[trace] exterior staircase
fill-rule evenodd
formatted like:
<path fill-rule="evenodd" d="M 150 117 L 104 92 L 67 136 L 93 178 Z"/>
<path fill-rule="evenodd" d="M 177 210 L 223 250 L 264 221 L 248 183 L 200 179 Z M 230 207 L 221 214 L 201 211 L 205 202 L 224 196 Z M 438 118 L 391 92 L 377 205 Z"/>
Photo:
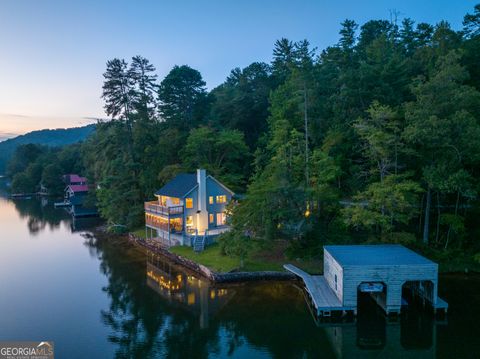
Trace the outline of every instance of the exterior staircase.
<path fill-rule="evenodd" d="M 196 252 L 201 252 L 205 249 L 205 245 L 207 237 L 207 233 L 206 232 L 202 235 L 195 234 L 193 241 L 193 250 Z"/>

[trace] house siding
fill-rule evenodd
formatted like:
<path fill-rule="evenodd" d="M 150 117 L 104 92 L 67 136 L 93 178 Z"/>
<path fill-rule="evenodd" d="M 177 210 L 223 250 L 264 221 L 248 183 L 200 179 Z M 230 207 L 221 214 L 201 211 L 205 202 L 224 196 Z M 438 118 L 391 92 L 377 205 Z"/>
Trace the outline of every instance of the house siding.
<path fill-rule="evenodd" d="M 186 234 L 197 234 L 203 235 L 206 230 L 207 239 L 207 244 L 213 242 L 215 237 L 224 231 L 229 229 L 227 225 L 218 225 L 217 218 L 217 214 L 221 213 L 225 213 L 227 205 L 232 199 L 233 193 L 211 176 L 205 174 L 205 170 L 197 170 L 196 182 L 191 183 L 193 178 L 182 176 L 191 182 L 188 184 L 192 190 L 182 189 L 184 194 L 179 197 L 181 206 L 183 206 L 183 212 L 170 214 L 169 211 L 163 212 L 156 209 L 149 210 L 148 201 L 146 204 L 146 213 L 149 212 L 157 216 L 159 215 L 165 218 L 182 218 L 182 239 L 181 244 L 192 245 L 192 237 Z M 175 186 L 168 184 L 162 188 L 168 187 L 169 191 L 163 190 L 162 195 L 167 196 L 172 196 L 179 191 Z M 216 196 L 224 195 L 226 199 L 225 203 L 217 203 Z M 191 215 L 192 221 L 191 231 L 187 231 L 187 218 Z M 165 229 L 160 228 L 156 228 L 157 234 L 165 232 L 167 236 L 172 237 Z M 192 203 L 192 208 L 186 208 L 186 199 L 191 199 Z M 199 196 L 201 191 L 205 197 L 202 206 Z M 205 184 L 204 190 L 200 191 L 199 186 L 199 182 Z M 146 218 L 146 225 L 151 228 L 156 226 L 148 223 Z M 209 203 L 209 196 L 213 196 L 213 204 Z M 213 221 L 211 224 L 209 214 L 213 215 Z M 157 199 L 160 195 L 160 190 L 156 192 Z M 185 180 L 180 184 L 185 187 Z M 174 233 L 176 236 L 180 233 Z M 199 207 L 203 207 L 201 211 Z M 160 237 L 166 237 L 158 235 Z"/>
<path fill-rule="evenodd" d="M 186 230 L 186 219 L 189 215 L 193 217 L 193 228 L 197 228 L 197 216 L 196 216 L 198 208 L 198 188 L 193 189 L 193 190 L 183 197 L 184 213 L 183 221 L 184 227 L 185 232 Z M 192 208 L 188 209 L 187 207 L 186 209 L 186 198 L 192 198 L 193 204 Z"/>
<path fill-rule="evenodd" d="M 208 229 L 212 229 L 217 228 L 217 219 L 216 217 L 217 213 L 225 212 L 227 204 L 229 203 L 232 198 L 232 194 L 221 185 L 215 180 L 208 176 L 206 180 L 206 197 L 207 208 L 208 214 L 214 214 L 214 222 L 208 224 Z M 186 231 L 186 220 L 187 216 L 193 216 L 193 226 L 197 228 L 197 217 L 196 215 L 199 207 L 198 194 L 198 187 L 197 187 L 182 198 L 184 205 L 184 216 L 183 218 L 184 228 Z M 216 195 L 225 195 L 227 199 L 226 203 L 216 203 Z M 193 208 L 187 209 L 185 205 L 186 203 L 186 198 L 192 198 L 193 202 Z M 214 203 L 212 204 L 209 203 L 209 196 L 213 196 Z"/>
<path fill-rule="evenodd" d="M 214 214 L 214 222 L 209 224 L 209 229 L 217 228 L 217 221 L 216 214 L 218 213 L 225 212 L 227 204 L 229 203 L 232 197 L 232 194 L 222 186 L 215 180 L 210 177 L 207 177 L 206 185 L 207 187 L 207 209 L 209 214 Z M 227 200 L 226 203 L 216 203 L 216 195 L 225 195 Z M 213 196 L 214 203 L 212 204 L 209 203 L 209 196 Z"/>
<path fill-rule="evenodd" d="M 386 299 L 386 304 L 389 309 L 395 310 L 399 310 L 401 306 L 401 297 L 403 284 L 408 281 L 431 281 L 433 284 L 433 305 L 436 305 L 438 278 L 438 264 L 433 264 L 411 265 L 378 266 L 344 266 L 343 270 L 346 279 L 343 284 L 343 290 L 344 296 L 343 304 L 346 306 L 357 306 L 357 294 L 358 286 L 363 282 L 382 282 L 387 286 Z"/>
<path fill-rule="evenodd" d="M 341 265 L 332 257 L 328 251 L 324 249 L 324 275 L 327 282 L 341 302 L 343 303 L 343 269 Z M 335 286 L 335 274 L 337 277 L 337 282 Z"/>

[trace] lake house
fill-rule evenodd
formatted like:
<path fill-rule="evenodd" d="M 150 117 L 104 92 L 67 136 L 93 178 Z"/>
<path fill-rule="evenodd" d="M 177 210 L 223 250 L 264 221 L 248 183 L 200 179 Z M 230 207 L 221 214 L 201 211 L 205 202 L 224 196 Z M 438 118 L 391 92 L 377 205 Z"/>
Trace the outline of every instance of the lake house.
<path fill-rule="evenodd" d="M 193 246 L 195 250 L 202 250 L 204 246 L 212 242 L 215 237 L 229 229 L 226 220 L 226 207 L 233 197 L 234 193 L 223 184 L 212 176 L 207 174 L 205 169 L 198 169 L 196 173 L 182 173 L 173 178 L 155 193 L 157 200 L 145 203 L 145 213 L 146 235 L 147 239 L 154 239 L 167 246 L 176 245 L 184 245 Z"/>
<path fill-rule="evenodd" d="M 76 174 L 68 174 L 63 176 L 63 180 L 66 185 L 64 192 L 64 202 L 63 203 L 56 204 L 63 207 L 64 206 L 69 208 L 69 212 L 75 217 L 85 217 L 94 216 L 98 215 L 98 210 L 94 207 L 88 207 L 84 205 L 85 200 L 89 190 L 87 179 Z"/>

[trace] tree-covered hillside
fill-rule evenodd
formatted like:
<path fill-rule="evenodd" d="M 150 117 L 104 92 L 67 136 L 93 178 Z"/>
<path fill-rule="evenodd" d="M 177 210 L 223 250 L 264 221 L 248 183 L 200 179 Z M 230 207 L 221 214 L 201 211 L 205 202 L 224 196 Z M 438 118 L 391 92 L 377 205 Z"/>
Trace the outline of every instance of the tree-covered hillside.
<path fill-rule="evenodd" d="M 104 75 L 103 95 L 105 110 L 111 121 L 98 124 L 97 130 L 81 147 L 84 173 L 98 186 L 95 195 L 101 215 L 110 222 L 134 227 L 143 224 L 143 201 L 151 199 L 154 191 L 177 173 L 203 167 L 231 188 L 247 195 L 233 209 L 230 219 L 233 229 L 223 240 L 225 252 L 243 256 L 251 244 L 268 245 L 280 239 L 288 243 L 288 253 L 320 253 L 321 245 L 331 242 L 379 241 L 408 243 L 444 253 L 446 257 L 466 253 L 471 259 L 480 250 L 478 218 L 479 213 L 480 141 L 480 4 L 464 17 L 464 29 L 455 30 L 444 20 L 436 24 L 416 23 L 411 19 L 372 20 L 360 25 L 352 20 L 345 20 L 339 27 L 339 42 L 319 51 L 306 40 L 293 41 L 284 38 L 275 42 L 271 63 L 255 62 L 244 68 L 233 69 L 223 84 L 208 92 L 200 72 L 186 65 L 176 66 L 159 82 L 153 65 L 141 56 L 133 57 L 129 63 L 122 59 L 108 61 Z"/>
<path fill-rule="evenodd" d="M 54 147 L 67 145 L 82 141 L 90 135 L 95 130 L 95 124 L 87 125 L 87 126 L 63 129 L 48 129 L 30 132 L 24 135 L 22 135 L 0 142 L 0 174 L 4 174 L 6 169 L 6 165 L 19 145 L 28 144 L 37 144 Z"/>

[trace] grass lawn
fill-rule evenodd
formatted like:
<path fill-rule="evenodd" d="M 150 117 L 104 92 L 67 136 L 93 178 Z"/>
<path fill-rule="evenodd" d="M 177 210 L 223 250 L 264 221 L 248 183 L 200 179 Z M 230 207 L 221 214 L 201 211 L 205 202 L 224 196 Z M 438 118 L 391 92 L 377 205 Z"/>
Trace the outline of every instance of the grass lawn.
<path fill-rule="evenodd" d="M 203 251 L 199 253 L 194 252 L 192 247 L 184 246 L 175 246 L 170 248 L 170 251 L 198 263 L 208 267 L 218 272 L 227 272 L 232 270 L 238 267 L 239 263 L 238 259 L 226 256 L 221 254 L 220 247 L 219 245 L 211 245 Z"/>
<path fill-rule="evenodd" d="M 228 272 L 237 269 L 241 271 L 284 271 L 283 265 L 289 263 L 298 267 L 311 274 L 322 274 L 323 265 L 320 260 L 313 260 L 291 259 L 285 258 L 283 254 L 284 250 L 284 242 L 273 243 L 269 250 L 258 250 L 252 253 L 245 259 L 243 268 L 240 268 L 240 259 L 227 256 L 222 254 L 220 246 L 216 244 L 209 246 L 202 252 L 198 253 L 194 252 L 192 248 L 187 246 L 175 246 L 170 248 L 170 251 L 198 263 L 208 267 L 217 272 Z M 130 232 L 141 238 L 145 238 L 145 228 L 142 227 Z"/>
<path fill-rule="evenodd" d="M 130 232 L 140 238 L 144 239 L 146 238 L 145 235 L 145 227 L 144 227 L 137 229 L 133 231 Z"/>
<path fill-rule="evenodd" d="M 321 273 L 323 267 L 319 261 L 290 260 L 283 258 L 273 258 L 264 256 L 262 252 L 252 253 L 244 262 L 244 268 L 239 268 L 240 262 L 238 258 L 233 258 L 222 254 L 219 244 L 215 244 L 206 248 L 203 252 L 195 253 L 191 247 L 183 246 L 170 247 L 170 251 L 174 253 L 206 266 L 218 272 L 227 272 L 236 269 L 243 271 L 284 271 L 283 264 L 290 263 L 297 266 L 310 273 L 315 274 Z"/>

